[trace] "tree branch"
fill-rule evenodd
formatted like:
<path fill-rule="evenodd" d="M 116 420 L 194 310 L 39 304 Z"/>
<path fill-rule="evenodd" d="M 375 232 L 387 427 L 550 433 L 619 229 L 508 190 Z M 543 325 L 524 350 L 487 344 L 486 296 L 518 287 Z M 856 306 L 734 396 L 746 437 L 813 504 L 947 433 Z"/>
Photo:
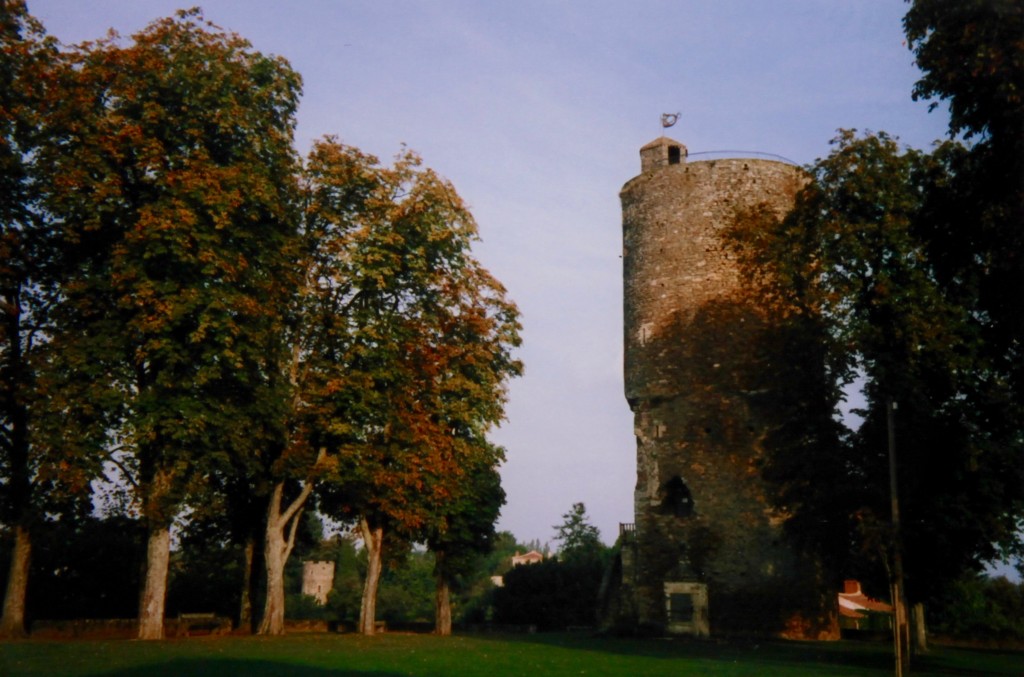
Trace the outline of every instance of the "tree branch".
<path fill-rule="evenodd" d="M 133 474 L 123 463 L 118 460 L 111 454 L 107 458 L 106 460 L 115 465 L 119 469 L 126 480 L 131 484 L 133 488 L 137 489 L 141 488 L 139 484 L 133 476 Z"/>
<path fill-rule="evenodd" d="M 301 508 L 294 514 L 294 518 L 288 526 L 289 531 L 283 554 L 284 561 L 287 561 L 293 549 L 297 533 L 297 530 L 303 510 Z"/>
<path fill-rule="evenodd" d="M 286 525 L 293 515 L 300 510 L 311 493 L 313 489 L 315 482 L 312 476 L 317 467 L 322 463 L 326 456 L 326 448 L 321 447 L 318 453 L 316 460 L 311 469 L 310 476 L 304 483 L 299 495 L 291 502 L 286 510 L 281 515 L 282 522 Z"/>

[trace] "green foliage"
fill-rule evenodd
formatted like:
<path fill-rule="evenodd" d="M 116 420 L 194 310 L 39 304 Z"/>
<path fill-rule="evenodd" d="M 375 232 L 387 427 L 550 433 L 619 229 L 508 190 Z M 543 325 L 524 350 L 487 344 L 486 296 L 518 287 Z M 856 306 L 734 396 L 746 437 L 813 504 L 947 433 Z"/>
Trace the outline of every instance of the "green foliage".
<path fill-rule="evenodd" d="M 1024 69 L 1024 10 L 1014 2 L 914 0 L 903 23 L 923 74 L 913 96 L 950 101 L 950 131 L 976 140 L 971 148 L 947 142 L 930 154 L 904 148 L 884 133 L 862 135 L 846 130 L 835 139 L 833 152 L 809 169 L 814 180 L 798 197 L 796 208 L 783 220 L 763 209 L 741 216 L 729 236 L 760 303 L 781 318 L 779 335 L 794 346 L 812 346 L 826 380 L 801 391 L 819 394 L 817 404 L 791 417 L 802 429 L 819 432 L 803 437 L 798 430 L 765 439 L 767 461 L 763 471 L 775 486 L 775 500 L 793 516 L 786 526 L 827 550 L 834 565 L 849 559 L 845 543 L 857 543 L 861 553 L 883 553 L 889 548 L 885 402 L 897 401 L 896 441 L 908 591 L 913 598 L 926 599 L 997 553 L 1020 550 L 1019 520 L 1024 511 L 1024 438 L 1024 357 L 1020 338 L 1024 333 L 1024 267 L 1019 253 L 1024 247 L 1024 111 L 1019 84 Z M 837 401 L 837 389 L 864 379 L 864 423 L 856 433 L 828 432 L 828 411 Z"/>
<path fill-rule="evenodd" d="M 299 419 L 312 447 L 334 450 L 331 469 L 320 489 L 322 503 L 336 519 L 360 519 L 371 529 L 382 529 L 390 549 L 399 541 L 427 541 L 438 556 L 437 573 L 452 582 L 466 566 L 466 558 L 486 546 L 504 496 L 495 469 L 504 452 L 486 441 L 486 433 L 503 417 L 507 380 L 522 370 L 510 353 L 519 343 L 518 312 L 498 282 L 472 257 L 471 246 L 476 237 L 476 224 L 452 186 L 422 165 L 417 155 L 404 150 L 388 168 L 376 159 L 328 138 L 315 144 L 306 166 L 308 260 L 304 304 L 307 352 L 297 367 L 305 406 Z M 398 606 L 381 599 L 382 614 L 395 616 Z"/>
<path fill-rule="evenodd" d="M 493 621 L 493 600 L 496 587 L 491 577 L 504 575 L 512 566 L 511 559 L 517 552 L 527 552 L 533 548 L 518 543 L 512 533 L 506 531 L 496 533 L 489 540 L 489 549 L 469 552 L 469 556 L 464 559 L 465 567 L 452 582 L 452 598 L 453 620 L 456 624 L 469 625 L 479 625 Z"/>
<path fill-rule="evenodd" d="M 56 41 L 46 36 L 43 27 L 28 13 L 23 1 L 5 2 L 0 17 L 0 523 L 19 527 L 30 540 L 32 528 L 47 514 L 69 517 L 88 508 L 89 481 L 101 471 L 95 457 L 106 436 L 104 422 L 89 411 L 78 410 L 78 417 L 62 408 L 67 391 L 55 366 L 60 357 L 53 340 L 64 332 L 52 314 L 65 276 L 60 264 L 59 231 L 44 208 L 46 176 L 38 157 L 48 140 L 45 133 L 55 101 L 51 75 L 58 54 Z M 78 434 L 68 434 L 66 429 L 72 421 L 80 424 Z M 17 590 L 11 590 L 8 601 L 22 594 Z M 4 625 L 10 621 L 5 611 Z"/>
<path fill-rule="evenodd" d="M 214 612 L 218 615 L 237 620 L 244 577 L 244 555 L 242 545 L 231 541 L 229 527 L 222 512 L 219 519 L 193 519 L 186 524 L 179 537 L 179 548 L 172 554 L 169 575 L 166 614 L 173 617 L 180 613 L 201 613 Z"/>
<path fill-rule="evenodd" d="M 338 514 L 385 521 L 399 539 L 428 538 L 446 554 L 445 575 L 455 580 L 489 541 L 503 496 L 495 469 L 504 455 L 485 436 L 504 415 L 507 381 L 523 368 L 510 354 L 519 343 L 518 312 L 499 283 L 471 255 L 477 226 L 452 186 L 403 149 L 391 167 L 329 138 L 318 143 L 302 168 L 291 146 L 301 80 L 284 60 L 259 54 L 247 41 L 206 22 L 198 9 L 182 11 L 125 39 L 115 35 L 60 51 L 18 1 L 3 5 L 2 205 L 3 413 L 1 508 L 4 520 L 22 522 L 33 480 L 51 498 L 60 483 L 85 496 L 95 475 L 113 468 L 134 492 L 133 503 L 151 529 L 165 529 L 187 503 L 199 527 L 175 562 L 172 598 L 179 607 L 202 602 L 226 608 L 235 594 L 213 594 L 239 573 L 238 546 L 258 540 L 263 514 L 275 515 L 271 528 L 285 534 L 284 561 L 293 546 L 287 532 L 314 481 L 326 472 L 334 481 Z M 30 444 L 55 456 L 50 467 L 29 459 Z M 59 413 L 59 425 L 28 427 Z"/>
<path fill-rule="evenodd" d="M 336 620 L 336 613 L 330 604 L 321 605 L 314 596 L 298 593 L 286 594 L 287 618 L 293 620 L 323 620 L 332 621 Z"/>
<path fill-rule="evenodd" d="M 503 585 L 493 591 L 493 620 L 498 624 L 533 625 L 545 630 L 562 629 L 572 626 L 594 627 L 598 621 L 600 585 L 611 558 L 611 550 L 601 542 L 599 530 L 589 523 L 584 503 L 574 503 L 570 511 L 563 515 L 563 523 L 554 527 L 557 532 L 556 539 L 561 543 L 557 558 L 548 558 L 539 563 L 512 567 L 504 572 Z"/>
<path fill-rule="evenodd" d="M 928 606 L 930 630 L 939 635 L 963 639 L 971 639 L 985 642 L 1005 640 L 1024 641 L 1024 583 L 1014 583 L 1003 577 L 993 578 L 975 574 L 963 577 L 953 582 L 932 600 Z"/>
<path fill-rule="evenodd" d="M 382 578 L 378 594 L 377 619 L 386 621 L 391 625 L 405 623 L 432 623 L 434 618 L 434 558 L 430 552 L 417 550 L 409 553 L 399 565 L 386 567 Z"/>
<path fill-rule="evenodd" d="M 131 618 L 136 614 L 138 605 L 138 583 L 145 550 L 144 530 L 139 521 L 118 516 L 101 519 L 83 516 L 76 519 L 40 523 L 33 539 L 33 558 L 28 590 L 26 615 L 29 621 L 40 619 Z M 6 559 L 10 552 L 10 532 L 5 532 L 0 540 L 0 557 Z M 0 586 L 6 586 L 7 567 L 0 569 Z"/>
<path fill-rule="evenodd" d="M 476 236 L 475 223 L 451 185 L 420 165 L 418 156 L 404 151 L 390 168 L 380 167 L 377 159 L 328 139 L 315 145 L 307 166 L 310 201 L 306 223 L 315 245 L 312 299 L 321 309 L 316 317 L 330 316 L 330 321 L 313 325 L 331 346 L 307 372 L 313 384 L 312 429 L 347 446 L 339 461 L 334 489 L 335 501 L 342 513 L 367 515 L 413 534 L 437 520 L 473 454 L 493 454 L 483 435 L 502 418 L 506 380 L 522 368 L 509 354 L 519 342 L 517 312 L 498 283 L 474 260 L 469 249 Z"/>
<path fill-rule="evenodd" d="M 302 530 L 308 533 L 297 539 L 297 545 L 286 571 L 286 611 L 288 619 L 305 620 L 353 621 L 358 617 L 362 587 L 362 578 L 365 572 L 365 554 L 357 550 L 351 538 L 339 535 L 326 539 L 313 533 L 308 526 Z M 302 563 L 309 560 L 335 562 L 335 571 L 333 585 L 326 604 L 320 605 L 314 597 L 301 594 Z M 311 525 L 314 519 L 308 518 L 303 521 L 307 525 Z"/>
<path fill-rule="evenodd" d="M 557 533 L 555 540 L 561 543 L 558 553 L 560 559 L 564 561 L 601 559 L 606 548 L 601 541 L 599 529 L 590 524 L 584 503 L 574 503 L 570 511 L 563 515 L 563 523 L 554 526 Z"/>
<path fill-rule="evenodd" d="M 947 100 L 950 105 L 950 130 L 954 133 L 989 136 L 998 142 L 1020 143 L 1024 116 L 1024 91 L 1020 88 L 1024 78 L 1024 7 L 1014 0 L 913 0 L 903 22 L 909 45 L 915 54 L 916 64 L 924 73 L 913 89 L 914 98 Z"/>
<path fill-rule="evenodd" d="M 434 529 L 428 532 L 427 544 L 435 559 L 434 574 L 448 583 L 457 597 L 466 588 L 472 586 L 486 555 L 493 549 L 496 535 L 494 526 L 505 500 L 497 465 L 503 453 L 496 449 L 492 453 L 465 460 L 466 466 L 460 482 L 452 487 L 452 497 L 439 506 Z M 492 449 L 485 439 L 483 443 Z"/>
<path fill-rule="evenodd" d="M 548 559 L 536 564 L 516 566 L 505 574 L 503 586 L 494 591 L 494 621 L 499 624 L 514 625 L 533 625 L 542 630 L 558 630 L 573 626 L 592 627 L 598 624 L 599 592 L 608 557 L 598 558 L 575 558 L 566 560 Z"/>
<path fill-rule="evenodd" d="M 944 283 L 931 254 L 952 244 L 925 226 L 930 213 L 929 198 L 949 182 L 948 147 L 940 148 L 933 156 L 902 148 L 886 134 L 857 135 L 847 130 L 834 141 L 835 151 L 810 169 L 815 180 L 799 195 L 795 209 L 781 221 L 763 212 L 741 218 L 730 235 L 748 278 L 759 283 L 759 294 L 783 314 L 808 319 L 804 339 L 816 337 L 825 351 L 822 360 L 836 388 L 864 378 L 865 422 L 834 458 L 843 475 L 821 486 L 807 472 L 825 457 L 811 445 L 778 448 L 768 477 L 782 486 L 782 504 L 810 529 L 815 519 L 854 528 L 846 534 L 869 552 L 878 553 L 891 545 L 886 527 L 889 511 L 886 449 L 886 400 L 897 401 L 896 429 L 901 507 L 908 592 L 919 600 L 995 554 L 993 543 L 1013 544 L 1017 520 L 1024 506 L 1024 465 L 1020 461 L 1019 427 L 992 421 L 997 410 L 1005 423 L 1017 421 L 1018 399 L 984 337 L 988 317 L 971 297 Z M 804 464 L 798 459 L 815 452 L 816 464 Z M 844 538 L 832 543 L 842 549 Z"/>
<path fill-rule="evenodd" d="M 105 402 L 118 415 L 118 440 L 135 460 L 142 512 L 157 524 L 169 524 L 197 467 L 223 462 L 218 451 L 248 446 L 260 428 L 238 425 L 249 415 L 265 421 L 269 406 L 263 380 L 270 340 L 279 327 L 280 296 L 287 288 L 289 239 L 294 227 L 290 209 L 295 164 L 291 144 L 299 79 L 283 62 L 254 52 L 246 41 L 205 24 L 196 10 L 151 24 L 127 45 L 111 37 L 66 53 L 58 78 L 63 99 L 53 115 L 39 163 L 49 176 L 47 208 L 61 223 L 67 278 L 60 319 L 73 332 L 60 344 L 69 371 L 94 383 L 94 401 Z"/>
<path fill-rule="evenodd" d="M 915 97 L 945 100 L 950 104 L 950 135 L 962 134 L 974 142 L 967 148 L 947 143 L 934 153 L 948 169 L 949 178 L 934 181 L 928 192 L 927 214 L 920 225 L 939 284 L 971 310 L 971 319 L 984 362 L 971 396 L 974 404 L 968 424 L 984 433 L 984 442 L 973 451 L 983 470 L 997 467 L 1010 484 L 1024 485 L 1024 463 L 1020 462 L 1024 424 L 1024 272 L 1024 173 L 1024 42 L 1024 6 L 1008 0 L 947 3 L 934 0 L 915 0 L 903 21 L 910 46 L 923 73 L 914 90 Z M 988 495 L 1006 505 L 1007 515 L 1021 513 L 1019 492 L 1005 492 L 1000 481 L 988 477 Z M 998 525 L 991 535 L 1006 555 L 1024 551 L 1024 544 L 1009 525 Z"/>

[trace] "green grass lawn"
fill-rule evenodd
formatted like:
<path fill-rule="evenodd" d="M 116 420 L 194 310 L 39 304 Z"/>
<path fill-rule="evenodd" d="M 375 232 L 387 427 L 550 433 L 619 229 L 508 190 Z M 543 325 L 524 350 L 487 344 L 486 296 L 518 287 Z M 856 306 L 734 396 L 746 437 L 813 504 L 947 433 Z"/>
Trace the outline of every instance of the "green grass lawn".
<path fill-rule="evenodd" d="M 863 643 L 725 643 L 710 641 L 616 639 L 560 634 L 509 636 L 469 636 L 442 638 L 425 635 L 386 634 L 374 637 L 319 634 L 272 638 L 250 637 L 197 638 L 156 642 L 114 641 L 25 641 L 0 644 L 0 677 L 34 676 L 131 675 L 162 676 L 205 675 L 218 677 L 249 676 L 317 677 L 331 675 L 500 677 L 506 675 L 739 676 L 892 675 L 892 662 L 886 645 Z M 913 666 L 912 675 L 1024 675 L 1024 653 L 939 648 Z"/>

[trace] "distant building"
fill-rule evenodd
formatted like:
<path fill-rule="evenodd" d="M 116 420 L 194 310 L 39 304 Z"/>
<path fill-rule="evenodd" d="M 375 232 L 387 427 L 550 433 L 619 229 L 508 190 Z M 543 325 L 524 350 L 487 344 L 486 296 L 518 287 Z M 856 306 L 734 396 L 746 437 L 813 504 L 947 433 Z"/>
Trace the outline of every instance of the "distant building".
<path fill-rule="evenodd" d="M 535 550 L 521 555 L 518 550 L 511 559 L 511 563 L 513 567 L 523 565 L 528 565 L 540 563 L 545 559 L 543 554 Z M 503 576 L 492 576 L 491 579 L 492 584 L 497 587 L 504 587 Z"/>
<path fill-rule="evenodd" d="M 516 566 L 528 564 L 535 564 L 544 561 L 544 555 L 536 550 L 531 551 L 521 555 L 517 550 L 516 553 L 512 558 L 512 565 Z"/>
<path fill-rule="evenodd" d="M 886 629 L 891 627 L 892 606 L 886 603 L 869 597 L 862 592 L 860 583 L 856 580 L 845 580 L 844 585 L 844 591 L 838 594 L 839 620 L 841 629 L 867 630 Z"/>
<path fill-rule="evenodd" d="M 314 597 L 320 605 L 326 604 L 329 593 L 333 587 L 335 563 L 331 561 L 305 561 L 303 565 L 302 594 Z"/>

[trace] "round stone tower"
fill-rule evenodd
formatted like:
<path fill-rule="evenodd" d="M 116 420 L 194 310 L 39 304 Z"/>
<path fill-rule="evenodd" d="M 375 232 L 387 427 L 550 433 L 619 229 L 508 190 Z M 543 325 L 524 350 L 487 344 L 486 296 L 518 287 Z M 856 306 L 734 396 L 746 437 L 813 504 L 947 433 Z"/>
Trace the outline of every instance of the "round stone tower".
<path fill-rule="evenodd" d="M 333 589 L 335 568 L 335 561 L 305 561 L 303 565 L 302 594 L 314 597 L 319 605 L 327 604 L 329 592 Z"/>
<path fill-rule="evenodd" d="M 782 529 L 787 517 L 771 507 L 760 472 L 761 444 L 771 423 L 772 386 L 764 377 L 778 366 L 764 312 L 744 290 L 737 266 L 719 235 L 739 211 L 763 204 L 784 214 L 809 178 L 800 168 L 783 162 L 760 159 L 729 159 L 688 162 L 685 145 L 663 136 L 641 148 L 641 174 L 626 183 L 621 192 L 624 252 L 625 392 L 634 417 L 637 446 L 635 528 L 623 550 L 623 589 L 631 591 L 634 619 L 642 626 L 664 630 L 710 627 L 711 634 L 750 634 L 766 636 L 823 637 L 835 635 L 834 596 L 822 585 L 820 567 L 789 544 Z"/>

